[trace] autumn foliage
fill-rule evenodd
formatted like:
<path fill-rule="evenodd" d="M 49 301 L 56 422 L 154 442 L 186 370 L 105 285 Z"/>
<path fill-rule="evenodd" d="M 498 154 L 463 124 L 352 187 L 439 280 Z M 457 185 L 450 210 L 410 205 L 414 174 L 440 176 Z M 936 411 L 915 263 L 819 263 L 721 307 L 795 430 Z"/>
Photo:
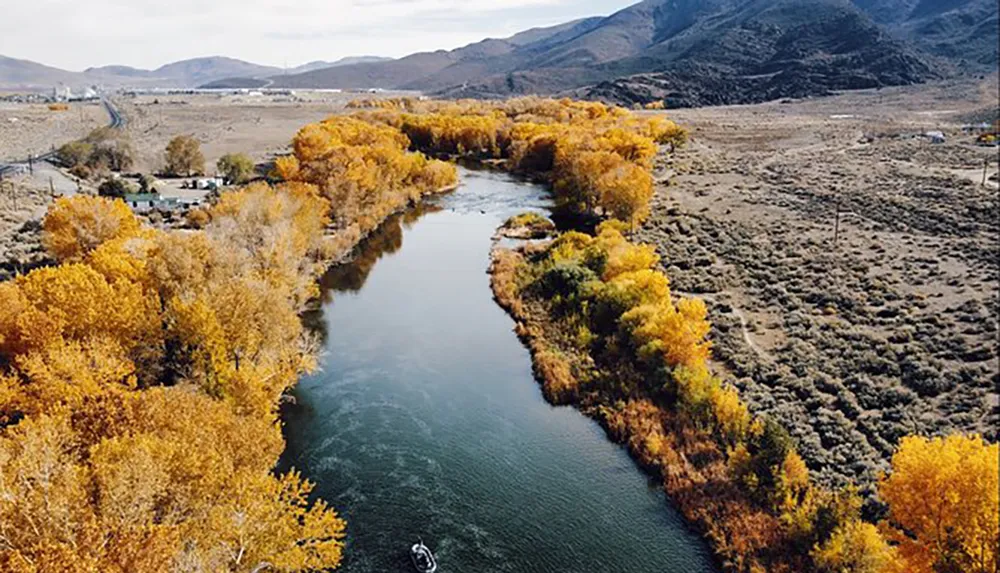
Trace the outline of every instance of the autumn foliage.
<path fill-rule="evenodd" d="M 57 199 L 43 221 L 45 247 L 51 255 L 60 261 L 68 261 L 79 260 L 103 243 L 112 239 L 132 237 L 139 233 L 139 224 L 126 204 L 119 200 L 111 201 L 89 196 L 77 196 L 77 197 Z"/>
<path fill-rule="evenodd" d="M 355 226 L 361 234 L 370 232 L 389 215 L 414 202 L 426 193 L 437 192 L 458 182 L 454 165 L 428 158 L 420 153 L 408 152 L 410 142 L 402 132 L 389 126 L 371 123 L 347 116 L 334 116 L 319 123 L 307 125 L 298 132 L 293 141 L 293 154 L 276 160 L 275 175 L 286 181 L 313 184 L 329 203 L 334 223 L 341 228 Z"/>
<path fill-rule="evenodd" d="M 404 134 L 412 148 L 429 154 L 501 161 L 511 170 L 545 178 L 551 183 L 558 200 L 567 207 L 583 213 L 607 216 L 634 223 L 648 216 L 648 205 L 653 193 L 652 166 L 660 144 L 672 149 L 686 142 L 687 132 L 664 117 L 638 117 L 621 108 L 607 106 L 601 103 L 526 97 L 499 102 L 464 100 L 452 102 L 426 101 L 404 98 L 385 100 L 359 100 L 350 104 L 349 108 L 361 110 L 355 117 L 371 123 L 388 125 Z"/>
<path fill-rule="evenodd" d="M 203 232 L 165 232 L 143 229 L 122 203 L 82 196 L 58 200 L 45 220 L 45 243 L 62 265 L 37 270 L 0 285 L 0 571 L 202 571 L 317 570 L 338 566 L 345 524 L 325 503 L 309 500 L 311 485 L 294 472 L 277 476 L 271 471 L 284 446 L 275 408 L 281 395 L 312 363 L 312 343 L 297 317 L 302 304 L 314 294 L 313 273 L 323 254 L 322 234 L 328 204 L 308 185 L 292 184 L 278 189 L 260 184 L 226 195 L 210 210 Z"/>
<path fill-rule="evenodd" d="M 698 299 L 673 298 L 653 247 L 630 243 L 621 233 L 628 226 L 608 220 L 591 235 L 570 230 L 546 245 L 529 245 L 517 251 L 495 250 L 492 269 L 495 297 L 518 321 L 517 330 L 532 351 L 536 371 L 550 400 L 560 403 L 575 402 L 599 418 L 612 436 L 626 444 L 639 461 L 659 474 L 670 497 L 689 520 L 704 530 L 727 571 L 899 573 L 995 572 L 997 566 L 998 518 L 998 449 L 976 437 L 904 438 L 878 493 L 888 506 L 888 519 L 876 524 L 862 520 L 862 499 L 854 486 L 831 490 L 816 484 L 792 439 L 777 421 L 754 416 L 742 401 L 736 388 L 725 383 L 710 370 L 709 324 L 705 305 Z"/>
<path fill-rule="evenodd" d="M 961 571 L 971 573 L 997 572 L 1000 543 L 1000 484 L 999 473 L 1000 447 L 996 444 L 987 444 L 978 436 L 952 436 L 930 439 L 914 436 L 903 438 L 892 460 L 892 472 L 880 483 L 879 491 L 890 510 L 885 529 L 898 547 L 912 573 Z"/>

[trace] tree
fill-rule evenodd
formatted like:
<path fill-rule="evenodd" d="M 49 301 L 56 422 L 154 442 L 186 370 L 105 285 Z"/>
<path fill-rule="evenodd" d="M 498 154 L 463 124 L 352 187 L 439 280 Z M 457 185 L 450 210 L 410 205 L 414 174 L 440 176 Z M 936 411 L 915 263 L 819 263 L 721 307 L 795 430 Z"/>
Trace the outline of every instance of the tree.
<path fill-rule="evenodd" d="M 200 143 L 193 136 L 180 135 L 173 138 L 166 147 L 166 169 L 169 174 L 176 176 L 189 176 L 204 173 L 205 160 L 200 147 Z"/>
<path fill-rule="evenodd" d="M 824 573 L 888 573 L 903 572 L 897 551 L 888 544 L 874 525 L 858 520 L 854 520 L 835 530 L 830 539 L 821 546 L 814 549 L 812 555 L 817 568 Z"/>
<path fill-rule="evenodd" d="M 980 436 L 951 435 L 930 439 L 917 436 L 903 437 L 892 460 L 892 473 L 879 483 L 879 493 L 889 506 L 888 529 L 891 539 L 896 542 L 911 571 L 921 573 L 943 570 L 973 573 L 992 573 L 997 570 L 1000 535 L 1000 508 L 998 502 L 1000 446 L 985 443 Z"/>
<path fill-rule="evenodd" d="M 125 195 L 135 193 L 135 188 L 127 181 L 119 177 L 106 179 L 98 188 L 98 194 L 102 197 L 121 199 L 125 197 Z"/>
<path fill-rule="evenodd" d="M 74 141 L 62 145 L 57 152 L 59 158 L 66 167 L 71 168 L 85 164 L 93 151 L 93 145 L 83 141 Z"/>
<path fill-rule="evenodd" d="M 223 156 L 218 160 L 217 165 L 218 170 L 225 178 L 228 183 L 233 184 L 241 184 L 246 182 L 252 177 L 254 169 L 254 162 L 250 157 L 242 153 L 237 153 L 233 154 L 227 154 Z"/>
<path fill-rule="evenodd" d="M 61 261 L 81 259 L 104 242 L 116 238 L 136 235 L 140 229 L 139 224 L 132 212 L 120 199 L 112 200 L 82 195 L 59 198 L 50 208 L 43 222 L 43 243 L 49 253 Z"/>
<path fill-rule="evenodd" d="M 88 159 L 88 163 L 91 167 L 99 169 L 104 168 L 119 172 L 127 171 L 132 168 L 134 161 L 134 150 L 131 144 L 128 140 L 119 137 L 112 140 L 105 141 L 95 144 L 91 153 Z"/>

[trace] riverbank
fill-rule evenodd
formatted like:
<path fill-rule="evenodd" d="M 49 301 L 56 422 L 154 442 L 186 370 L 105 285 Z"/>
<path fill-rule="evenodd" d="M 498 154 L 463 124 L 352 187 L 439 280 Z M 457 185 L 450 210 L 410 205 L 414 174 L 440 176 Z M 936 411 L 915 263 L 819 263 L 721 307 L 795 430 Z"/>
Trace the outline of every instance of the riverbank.
<path fill-rule="evenodd" d="M 386 222 L 356 250 L 350 263 L 333 267 L 321 280 L 323 307 L 307 316 L 307 323 L 323 342 L 319 372 L 301 378 L 282 413 L 287 447 L 278 471 L 294 467 L 318 485 L 315 493 L 335 506 L 348 523 L 344 573 L 380 573 L 408 568 L 405 542 L 420 536 L 435 551 L 443 569 L 486 573 L 576 573 L 595 570 L 628 573 L 682 570 L 703 573 L 714 571 L 706 544 L 685 526 L 682 517 L 664 502 L 664 495 L 593 422 L 570 408 L 554 409 L 545 401 L 532 377 L 530 356 L 510 330 L 510 318 L 493 300 L 486 271 L 494 230 L 509 216 L 527 210 L 544 213 L 551 204 L 546 189 L 492 170 L 461 171 L 462 187 L 454 193 L 436 195 Z"/>
<path fill-rule="evenodd" d="M 731 480 L 726 454 L 707 432 L 639 393 L 610 400 L 599 389 L 603 384 L 627 385 L 642 376 L 640 367 L 622 359 L 613 366 L 599 364 L 600 359 L 581 349 L 577 333 L 554 317 L 562 315 L 552 300 L 522 294 L 529 257 L 541 254 L 546 245 L 529 245 L 516 250 L 495 246 L 491 255 L 491 285 L 496 301 L 515 320 L 515 331 L 530 351 L 535 375 L 543 387 L 546 398 L 554 404 L 570 404 L 600 423 L 612 440 L 625 446 L 638 465 L 659 479 L 670 503 L 677 507 L 690 525 L 705 536 L 714 550 L 718 564 L 723 570 L 736 572 L 766 570 L 774 572 L 802 570 L 802 561 L 786 547 L 781 535 L 782 526 L 778 519 L 757 507 Z"/>

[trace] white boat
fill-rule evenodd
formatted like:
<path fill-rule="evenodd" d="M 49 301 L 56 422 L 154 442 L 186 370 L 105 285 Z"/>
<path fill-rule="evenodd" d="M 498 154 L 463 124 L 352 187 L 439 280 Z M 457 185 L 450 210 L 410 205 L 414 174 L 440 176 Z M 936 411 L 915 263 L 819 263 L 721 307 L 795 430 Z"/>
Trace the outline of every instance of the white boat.
<path fill-rule="evenodd" d="M 434 573 L 437 569 L 437 564 L 434 556 L 430 549 L 420 540 L 411 547 L 411 559 L 416 570 L 420 573 Z"/>

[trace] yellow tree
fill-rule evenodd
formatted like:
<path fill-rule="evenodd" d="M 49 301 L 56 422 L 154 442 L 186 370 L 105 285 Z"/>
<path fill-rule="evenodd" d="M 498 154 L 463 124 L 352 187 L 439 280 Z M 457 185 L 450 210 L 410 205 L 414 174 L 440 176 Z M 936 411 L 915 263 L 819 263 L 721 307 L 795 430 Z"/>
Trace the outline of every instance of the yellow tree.
<path fill-rule="evenodd" d="M 900 562 L 896 549 L 888 544 L 874 525 L 855 519 L 837 528 L 829 540 L 821 546 L 814 548 L 812 554 L 813 560 L 818 570 L 824 573 L 903 573 L 905 569 Z"/>
<path fill-rule="evenodd" d="M 126 204 L 120 201 L 82 195 L 59 198 L 50 208 L 43 222 L 43 243 L 50 254 L 60 261 L 80 260 L 107 240 L 137 235 L 140 229 L 140 224 Z"/>
<path fill-rule="evenodd" d="M 942 569 L 975 573 L 996 573 L 1000 533 L 998 499 L 998 466 L 1000 462 L 1000 449 L 997 444 L 987 444 L 978 436 L 952 435 L 930 439 L 914 436 L 903 438 L 892 460 L 892 473 L 879 483 L 879 493 L 889 506 L 887 530 L 892 540 L 896 542 L 911 571 L 921 573 Z"/>

